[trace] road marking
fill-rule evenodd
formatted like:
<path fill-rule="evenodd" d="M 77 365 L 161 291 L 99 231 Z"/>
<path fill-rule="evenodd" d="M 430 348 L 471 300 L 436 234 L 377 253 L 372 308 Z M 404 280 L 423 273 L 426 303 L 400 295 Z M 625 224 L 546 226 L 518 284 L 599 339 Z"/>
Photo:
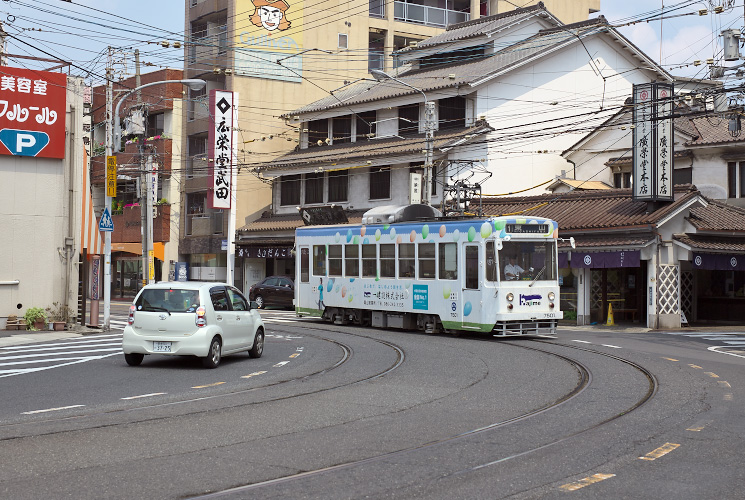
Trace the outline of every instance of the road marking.
<path fill-rule="evenodd" d="M 588 341 L 578 340 L 571 340 L 574 342 L 590 344 L 592 343 Z"/>
<path fill-rule="evenodd" d="M 723 399 L 726 401 L 732 401 L 733 399 L 733 395 L 730 393 L 728 393 L 724 395 Z"/>
<path fill-rule="evenodd" d="M 718 378 L 720 377 L 716 374 L 712 372 L 705 372 L 706 375 L 708 375 L 713 378 Z"/>
<path fill-rule="evenodd" d="M 610 478 L 615 477 L 615 474 L 595 474 L 593 475 L 575 482 L 566 484 L 561 486 L 560 489 L 567 491 L 574 491 L 579 489 L 599 482 Z"/>
<path fill-rule="evenodd" d="M 225 382 L 217 382 L 215 383 L 207 384 L 205 385 L 197 386 L 191 387 L 195 389 L 204 388 L 218 386 L 218 385 L 225 384 Z"/>
<path fill-rule="evenodd" d="M 135 396 L 119 398 L 122 400 L 130 400 L 149 397 L 150 397 L 168 394 L 163 392 L 158 392 L 160 393 L 154 393 Z"/>
<path fill-rule="evenodd" d="M 623 347 L 613 345 L 605 344 L 601 344 L 601 345 L 606 347 L 619 349 Z"/>
<path fill-rule="evenodd" d="M 289 356 L 291 358 L 295 358 L 299 356 L 301 354 L 299 353 L 295 353 Z"/>
<path fill-rule="evenodd" d="M 266 371 L 258 371 L 245 376 L 240 377 L 242 378 L 249 378 L 267 373 Z"/>
<path fill-rule="evenodd" d="M 731 388 L 731 385 L 726 381 L 718 381 L 718 384 L 724 387 Z"/>
<path fill-rule="evenodd" d="M 54 408 L 45 409 L 32 411 L 22 412 L 22 414 L 28 415 L 56 411 L 75 408 L 83 407 L 86 405 L 73 405 L 69 406 Z"/>
<path fill-rule="evenodd" d="M 687 366 L 697 369 L 702 369 L 702 367 L 694 364 L 690 364 Z"/>
<path fill-rule="evenodd" d="M 737 357 L 744 358 L 745 358 L 745 356 L 744 356 L 740 354 L 729 352 L 718 350 L 720 349 L 727 346 L 712 346 L 714 347 L 709 347 L 707 350 L 714 352 L 721 353 Z"/>
<path fill-rule="evenodd" d="M 664 359 L 671 361 L 675 361 L 676 362 L 680 360 L 677 359 L 665 357 L 661 358 Z"/>
<path fill-rule="evenodd" d="M 671 443 L 667 443 L 662 446 L 645 455 L 646 456 L 639 457 L 639 459 L 652 461 L 665 455 L 678 448 L 680 444 Z"/>
<path fill-rule="evenodd" d="M 272 366 L 274 367 L 281 367 L 289 363 L 289 361 L 283 361 L 278 363 L 274 365 Z"/>

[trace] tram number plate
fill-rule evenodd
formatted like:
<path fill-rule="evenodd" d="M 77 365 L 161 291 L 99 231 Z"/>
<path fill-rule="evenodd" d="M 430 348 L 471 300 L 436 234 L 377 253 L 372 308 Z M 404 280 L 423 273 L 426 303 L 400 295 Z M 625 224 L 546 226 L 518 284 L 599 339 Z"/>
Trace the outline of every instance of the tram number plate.
<path fill-rule="evenodd" d="M 547 318 L 555 318 L 557 317 L 557 313 L 545 313 L 544 317 Z"/>
<path fill-rule="evenodd" d="M 153 342 L 153 351 L 156 352 L 171 352 L 171 348 L 172 344 L 171 342 Z"/>

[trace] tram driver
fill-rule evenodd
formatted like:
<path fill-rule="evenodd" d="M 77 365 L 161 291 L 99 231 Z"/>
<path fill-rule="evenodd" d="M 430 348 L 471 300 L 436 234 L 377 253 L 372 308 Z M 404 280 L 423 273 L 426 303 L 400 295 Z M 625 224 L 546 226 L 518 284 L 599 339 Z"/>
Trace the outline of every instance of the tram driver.
<path fill-rule="evenodd" d="M 516 258 L 513 254 L 508 258 L 509 262 L 504 268 L 504 274 L 506 280 L 515 280 L 519 279 L 520 273 L 524 273 L 526 271 L 516 263 Z"/>

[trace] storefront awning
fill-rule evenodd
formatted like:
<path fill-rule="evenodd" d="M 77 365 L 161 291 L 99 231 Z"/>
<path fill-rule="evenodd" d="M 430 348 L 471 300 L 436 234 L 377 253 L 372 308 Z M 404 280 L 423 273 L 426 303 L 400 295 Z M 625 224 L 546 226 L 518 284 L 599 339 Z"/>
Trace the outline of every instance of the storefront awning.
<path fill-rule="evenodd" d="M 605 268 L 639 267 L 640 263 L 640 256 L 641 252 L 637 250 L 629 251 L 591 252 L 586 252 L 572 251 L 570 264 L 572 268 L 594 268 L 592 269 Z M 560 268 L 562 262 L 560 253 L 559 262 Z"/>
<path fill-rule="evenodd" d="M 126 252 L 137 255 L 142 255 L 142 243 L 112 243 L 112 252 Z M 154 242 L 154 257 L 164 262 L 164 242 Z"/>
<path fill-rule="evenodd" d="M 724 270 L 745 271 L 745 255 L 725 254 L 716 254 L 694 253 L 692 263 L 694 269 L 709 270 Z"/>

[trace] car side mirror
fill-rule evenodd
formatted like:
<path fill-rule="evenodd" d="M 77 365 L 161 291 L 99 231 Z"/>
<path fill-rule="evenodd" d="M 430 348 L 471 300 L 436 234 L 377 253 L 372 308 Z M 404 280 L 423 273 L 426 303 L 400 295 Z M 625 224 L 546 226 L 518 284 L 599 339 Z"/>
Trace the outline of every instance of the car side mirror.
<path fill-rule="evenodd" d="M 259 309 L 259 306 L 256 301 L 251 301 L 250 304 L 250 309 Z"/>

